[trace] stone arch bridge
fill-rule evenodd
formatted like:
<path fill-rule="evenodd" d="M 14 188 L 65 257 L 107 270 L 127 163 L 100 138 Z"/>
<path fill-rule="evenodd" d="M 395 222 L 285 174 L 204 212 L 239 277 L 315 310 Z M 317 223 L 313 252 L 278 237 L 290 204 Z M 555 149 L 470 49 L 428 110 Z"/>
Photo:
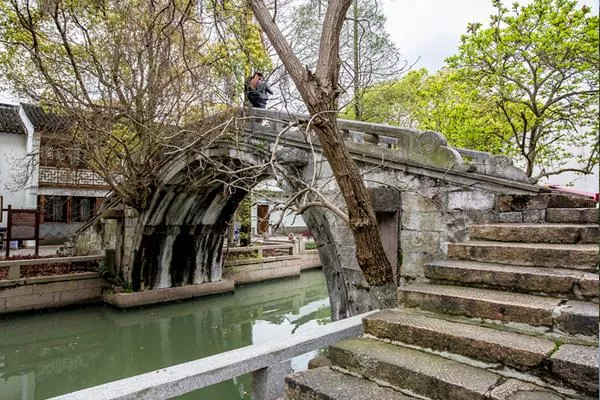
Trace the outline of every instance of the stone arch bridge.
<path fill-rule="evenodd" d="M 147 209 L 141 213 L 126 209 L 120 223 L 116 262 L 118 268 L 135 290 L 160 288 L 217 281 L 222 277 L 222 251 L 227 227 L 234 212 L 249 190 L 262 179 L 275 177 L 289 193 L 301 191 L 310 181 L 333 204 L 343 208 L 343 203 L 327 162 L 321 154 L 318 140 L 310 133 L 308 116 L 254 109 L 223 128 L 222 135 L 209 136 L 212 141 L 186 145 L 166 156 L 160 179 L 160 185 Z M 420 280 L 423 276 L 423 263 L 444 256 L 446 243 L 465 239 L 467 224 L 473 222 L 492 222 L 502 218 L 497 196 L 534 194 L 541 190 L 507 157 L 450 147 L 442 134 L 429 131 L 424 132 L 378 124 L 339 120 L 348 148 L 363 174 L 371 194 L 386 252 L 397 270 L 397 280 Z M 317 243 L 327 280 L 334 320 L 368 310 L 370 302 L 368 286 L 355 260 L 352 235 L 343 221 L 334 213 L 323 207 L 311 207 L 304 211 L 303 216 Z"/>

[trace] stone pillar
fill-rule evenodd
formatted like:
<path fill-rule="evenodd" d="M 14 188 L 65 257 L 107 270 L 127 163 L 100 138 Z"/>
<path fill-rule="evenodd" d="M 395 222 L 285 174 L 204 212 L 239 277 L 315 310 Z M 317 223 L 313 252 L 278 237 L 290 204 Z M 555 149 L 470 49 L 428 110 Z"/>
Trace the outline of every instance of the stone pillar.
<path fill-rule="evenodd" d="M 291 360 L 288 360 L 253 372 L 252 377 L 253 375 L 253 392 L 252 399 L 269 400 L 279 399 L 283 392 L 284 384 L 284 377 L 292 372 L 291 364 Z"/>
<path fill-rule="evenodd" d="M 131 274 L 134 260 L 133 256 L 136 249 L 134 243 L 136 236 L 136 232 L 139 214 L 136 210 L 130 207 L 125 207 L 124 211 L 122 233 L 123 233 L 122 244 L 121 258 L 120 262 L 121 266 L 121 270 L 125 279 L 130 282 L 132 278 Z"/>

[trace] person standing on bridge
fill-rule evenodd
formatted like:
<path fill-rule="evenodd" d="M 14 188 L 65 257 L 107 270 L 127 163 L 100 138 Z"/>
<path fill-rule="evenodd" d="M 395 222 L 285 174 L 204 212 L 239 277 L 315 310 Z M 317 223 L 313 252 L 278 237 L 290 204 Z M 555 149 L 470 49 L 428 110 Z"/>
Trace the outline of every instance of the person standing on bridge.
<path fill-rule="evenodd" d="M 245 98 L 253 107 L 260 108 L 266 108 L 266 104 L 268 99 L 268 94 L 273 94 L 272 90 L 269 87 L 264 79 L 263 74 L 260 72 L 256 71 L 253 76 L 248 77 L 245 82 L 244 87 Z"/>

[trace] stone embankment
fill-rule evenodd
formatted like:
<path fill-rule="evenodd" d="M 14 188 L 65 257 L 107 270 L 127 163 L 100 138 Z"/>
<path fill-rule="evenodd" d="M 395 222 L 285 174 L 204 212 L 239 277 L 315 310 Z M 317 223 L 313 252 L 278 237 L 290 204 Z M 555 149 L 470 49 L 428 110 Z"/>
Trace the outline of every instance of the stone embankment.
<path fill-rule="evenodd" d="M 284 398 L 289 400 L 342 399 L 401 399 L 424 398 L 446 400 L 462 399 L 531 400 L 598 399 L 598 255 L 599 251 L 598 210 L 593 203 L 567 202 L 558 198 L 541 213 L 534 197 L 512 202 L 507 199 L 503 207 L 520 222 L 478 225 L 469 227 L 469 240 L 462 243 L 448 243 L 447 260 L 428 263 L 425 268 L 426 281 L 406 283 L 398 290 L 399 308 L 375 313 L 363 319 L 364 335 L 359 338 L 342 341 L 330 347 L 329 356 L 332 365 L 287 376 Z M 532 208 L 544 219 L 534 223 L 523 223 L 522 214 L 531 214 Z"/>

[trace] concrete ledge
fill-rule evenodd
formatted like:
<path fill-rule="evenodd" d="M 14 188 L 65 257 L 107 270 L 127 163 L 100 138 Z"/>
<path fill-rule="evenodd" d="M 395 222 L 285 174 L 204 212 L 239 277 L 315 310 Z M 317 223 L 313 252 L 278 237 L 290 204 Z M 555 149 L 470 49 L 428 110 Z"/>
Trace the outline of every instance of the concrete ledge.
<path fill-rule="evenodd" d="M 225 263 L 225 267 L 236 266 L 242 266 L 256 264 L 266 264 L 278 262 L 283 261 L 295 260 L 299 260 L 301 256 L 295 255 L 288 255 L 284 256 L 262 257 L 250 258 L 238 260 L 226 261 Z"/>
<path fill-rule="evenodd" d="M 86 272 L 82 273 L 33 278 L 24 278 L 2 282 L 0 288 L 0 314 L 45 309 L 57 308 L 73 304 L 96 302 L 101 301 L 103 281 L 99 273 L 93 272 Z"/>
<path fill-rule="evenodd" d="M 266 281 L 267 280 L 276 279 L 295 276 L 299 276 L 301 271 L 299 263 L 294 263 L 294 265 L 286 266 L 281 266 L 261 268 L 257 268 L 246 270 L 238 269 L 234 271 L 231 270 L 227 272 L 226 277 L 235 281 L 235 284 L 241 284 Z"/>
<path fill-rule="evenodd" d="M 317 250 L 309 250 L 302 254 L 301 255 L 301 269 L 302 271 L 315 268 L 321 268 L 322 264 Z"/>
<path fill-rule="evenodd" d="M 222 280 L 218 282 L 213 282 L 196 285 L 189 285 L 178 287 L 150 290 L 141 292 L 129 293 L 104 293 L 102 297 L 104 302 L 109 304 L 118 308 L 128 308 L 152 304 L 164 303 L 214 294 L 229 292 L 234 290 L 234 280 Z"/>

